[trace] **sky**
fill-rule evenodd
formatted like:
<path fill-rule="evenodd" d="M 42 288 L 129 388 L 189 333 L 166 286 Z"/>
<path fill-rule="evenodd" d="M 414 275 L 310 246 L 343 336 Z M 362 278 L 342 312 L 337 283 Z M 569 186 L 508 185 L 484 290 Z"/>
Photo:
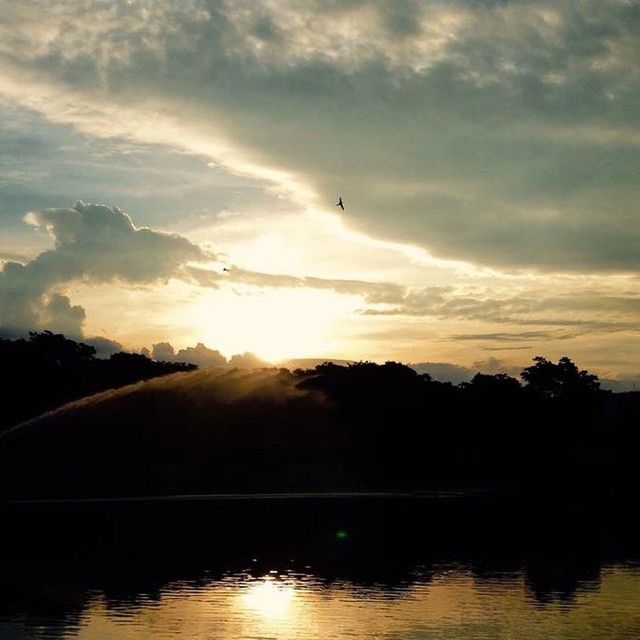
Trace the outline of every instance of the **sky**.
<path fill-rule="evenodd" d="M 382 0 L 179 0 L 0 0 L 0 332 L 8 337 L 48 328 L 74 337 L 110 339 L 135 350 L 165 341 L 181 350 L 201 342 L 227 356 L 248 351 L 268 360 L 309 357 L 446 363 L 489 372 L 516 370 L 537 355 L 569 357 L 606 378 L 640 379 L 640 4 L 634 1 Z M 334 205 L 342 196 L 345 212 Z"/>

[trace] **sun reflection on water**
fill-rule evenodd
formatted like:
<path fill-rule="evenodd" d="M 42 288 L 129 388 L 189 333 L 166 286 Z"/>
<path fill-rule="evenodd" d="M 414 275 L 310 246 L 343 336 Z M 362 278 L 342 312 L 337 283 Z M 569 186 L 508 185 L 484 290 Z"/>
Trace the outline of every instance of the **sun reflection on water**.
<path fill-rule="evenodd" d="M 23 599 L 16 601 L 14 615 L 0 609 L 0 638 L 24 638 L 80 640 L 188 640 L 213 637 L 217 640 L 261 639 L 284 640 L 369 640 L 376 637 L 409 640 L 436 638 L 442 640 L 512 638 L 523 640 L 567 640 L 634 639 L 640 637 L 640 572 L 635 565 L 603 568 L 596 582 L 586 581 L 577 587 L 572 601 L 554 596 L 542 605 L 535 598 L 519 570 L 480 575 L 463 566 L 433 566 L 424 574 L 417 572 L 410 584 L 377 584 L 334 579 L 330 583 L 312 574 L 290 573 L 264 574 L 258 578 L 245 571 L 210 580 L 185 580 L 169 583 L 156 594 L 139 591 L 134 601 L 127 595 L 117 600 L 101 591 L 84 593 L 79 616 L 71 609 L 45 609 L 39 618 L 29 613 Z"/>
<path fill-rule="evenodd" d="M 285 618 L 290 611 L 291 604 L 295 594 L 294 588 L 290 585 L 281 582 L 271 577 L 266 577 L 251 585 L 242 595 L 242 601 L 245 606 L 255 612 L 267 618 Z"/>

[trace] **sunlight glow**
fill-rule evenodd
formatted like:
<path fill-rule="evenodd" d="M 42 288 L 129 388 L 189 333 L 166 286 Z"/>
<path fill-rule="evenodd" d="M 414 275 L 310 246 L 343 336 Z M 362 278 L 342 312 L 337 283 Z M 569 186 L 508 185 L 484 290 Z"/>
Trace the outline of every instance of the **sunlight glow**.
<path fill-rule="evenodd" d="M 363 303 L 359 296 L 339 294 L 330 291 L 302 288 L 260 289 L 238 286 L 231 289 L 212 292 L 204 296 L 187 312 L 194 333 L 186 342 L 201 341 L 208 345 L 213 345 L 226 354 L 250 351 L 269 362 L 310 355 L 323 356 L 330 353 L 335 347 L 334 329 L 339 322 L 349 317 Z"/>

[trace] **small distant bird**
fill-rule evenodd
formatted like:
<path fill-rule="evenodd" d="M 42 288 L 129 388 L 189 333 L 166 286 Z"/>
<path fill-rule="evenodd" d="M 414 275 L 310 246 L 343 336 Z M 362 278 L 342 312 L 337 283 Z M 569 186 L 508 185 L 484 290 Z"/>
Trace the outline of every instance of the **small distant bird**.
<path fill-rule="evenodd" d="M 339 197 L 339 201 L 338 202 L 335 206 L 340 207 L 344 212 L 344 205 L 341 197 Z"/>
<path fill-rule="evenodd" d="M 223 267 L 223 271 L 225 272 L 229 272 L 231 270 L 227 269 L 229 268 Z"/>

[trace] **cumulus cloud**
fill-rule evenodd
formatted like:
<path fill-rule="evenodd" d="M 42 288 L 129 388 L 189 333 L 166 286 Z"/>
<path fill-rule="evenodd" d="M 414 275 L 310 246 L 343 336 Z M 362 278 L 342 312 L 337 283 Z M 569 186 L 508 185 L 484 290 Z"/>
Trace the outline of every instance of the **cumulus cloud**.
<path fill-rule="evenodd" d="M 153 345 L 151 351 L 151 355 L 155 360 L 162 361 L 175 361 L 175 349 L 170 343 L 166 342 L 161 342 Z"/>
<path fill-rule="evenodd" d="M 85 338 L 82 339 L 83 343 L 90 345 L 96 349 L 96 355 L 99 357 L 105 358 L 115 353 L 124 351 L 124 348 L 122 344 L 114 340 L 101 336 L 95 336 L 97 337 Z"/>
<path fill-rule="evenodd" d="M 106 136 L 109 130 L 207 153 L 217 161 L 273 181 L 301 186 L 316 202 L 331 203 L 336 193 L 349 194 L 349 224 L 378 236 L 421 244 L 437 255 L 492 265 L 559 270 L 637 271 L 640 234 L 635 215 L 638 202 L 636 179 L 640 165 L 639 17 L 635 3 L 586 1 L 446 2 L 283 1 L 266 3 L 197 0 L 181 3 L 105 3 L 89 0 L 80 10 L 70 3 L 46 2 L 46 13 L 5 1 L 3 8 L 4 28 L 0 33 L 0 89 L 60 119 Z"/>
<path fill-rule="evenodd" d="M 243 354 L 235 354 L 228 360 L 218 351 L 206 347 L 203 343 L 199 343 L 194 347 L 189 347 L 180 350 L 176 353 L 175 348 L 168 342 L 161 342 L 153 345 L 151 354 L 154 359 L 172 362 L 185 362 L 196 365 L 202 368 L 212 367 L 248 369 L 259 368 L 267 365 L 267 363 L 251 353 L 247 352 Z"/>
<path fill-rule="evenodd" d="M 242 354 L 236 354 L 231 357 L 228 364 L 233 368 L 245 369 L 260 368 L 265 366 L 268 364 L 250 352 L 246 352 Z"/>
<path fill-rule="evenodd" d="M 207 258 L 203 250 L 183 237 L 173 234 L 160 233 L 147 228 L 137 228 L 129 216 L 118 208 L 77 202 L 73 208 L 56 208 L 29 212 L 24 219 L 30 224 L 46 230 L 56 242 L 54 250 L 42 253 L 29 266 L 32 271 L 37 268 L 52 280 L 64 282 L 74 279 L 85 279 L 98 283 L 116 280 L 131 283 L 150 283 L 173 276 L 188 262 Z"/>
<path fill-rule="evenodd" d="M 175 362 L 185 362 L 196 365 L 202 368 L 211 367 L 223 367 L 227 365 L 227 359 L 218 351 L 207 348 L 203 343 L 199 343 L 194 347 L 189 347 L 180 350 L 176 353 L 174 348 L 169 342 L 162 342 L 153 345 L 151 353 L 153 358 L 156 360 Z"/>
<path fill-rule="evenodd" d="M 79 202 L 72 208 L 57 208 L 29 212 L 25 219 L 29 224 L 46 230 L 55 242 L 54 248 L 44 252 L 25 264 L 7 262 L 0 273 L 0 328 L 6 333 L 23 333 L 28 330 L 49 329 L 76 337 L 81 336 L 85 310 L 74 304 L 58 290 L 74 281 L 104 283 L 117 281 L 133 284 L 148 284 L 181 275 L 186 263 L 209 258 L 201 248 L 182 237 L 135 226 L 129 216 L 117 208 Z"/>

